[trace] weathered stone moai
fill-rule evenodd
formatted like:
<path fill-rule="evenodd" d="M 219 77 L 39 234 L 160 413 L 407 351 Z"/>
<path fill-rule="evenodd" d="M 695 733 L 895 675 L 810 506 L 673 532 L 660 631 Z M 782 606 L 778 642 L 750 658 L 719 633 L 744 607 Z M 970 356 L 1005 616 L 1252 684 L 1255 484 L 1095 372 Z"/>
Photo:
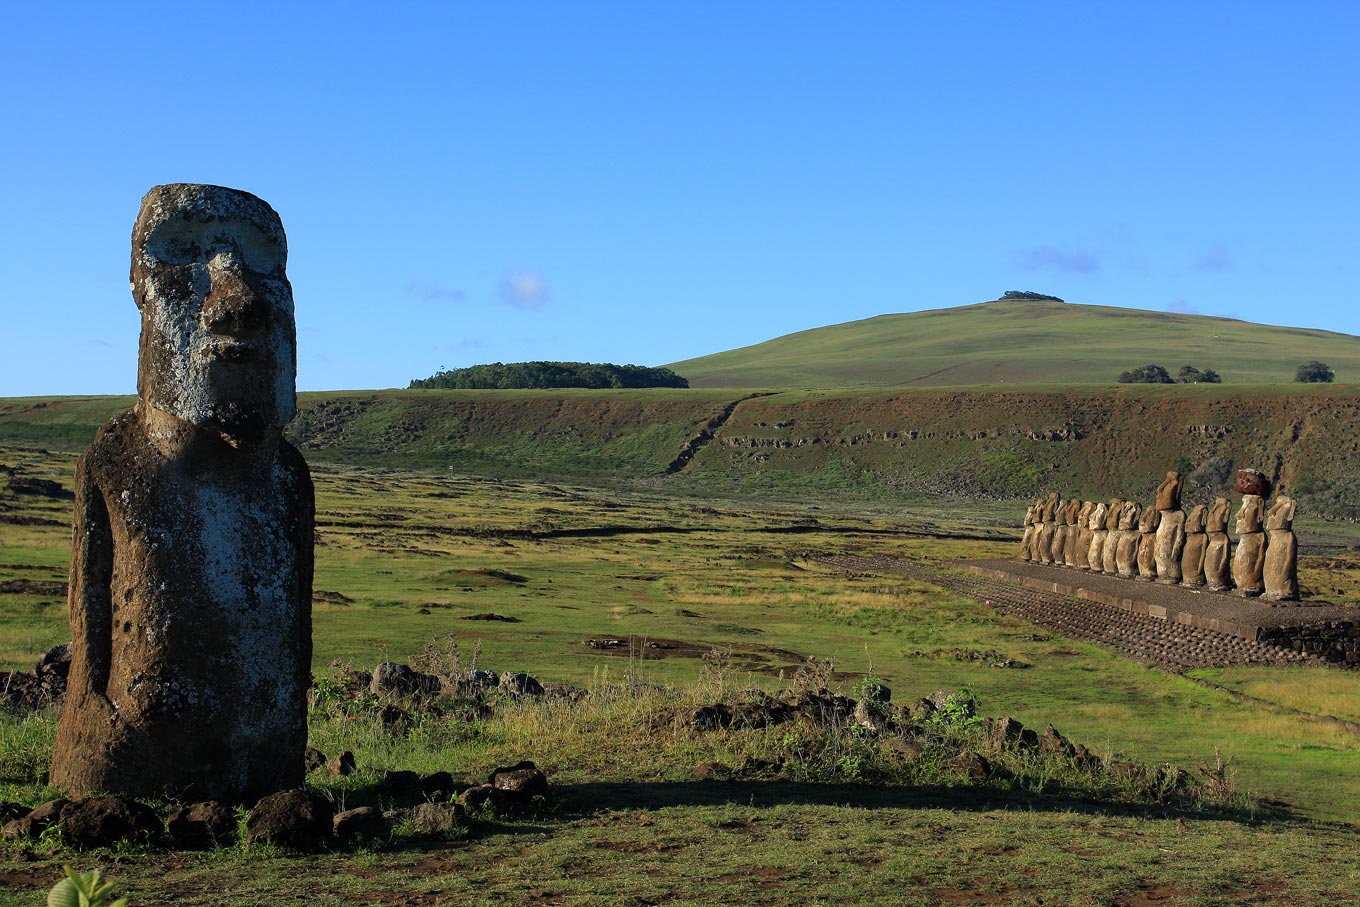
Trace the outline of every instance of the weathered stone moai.
<path fill-rule="evenodd" d="M 1041 505 L 1032 505 L 1026 509 L 1023 525 L 1023 533 L 1020 548 L 1020 560 L 1029 562 L 1033 557 L 1033 546 L 1036 530 L 1035 510 Z"/>
<path fill-rule="evenodd" d="M 1045 565 L 1052 564 L 1052 547 L 1056 526 L 1055 516 L 1058 503 L 1058 497 L 1057 493 L 1051 493 L 1043 503 L 1040 528 L 1037 545 L 1036 560 Z"/>
<path fill-rule="evenodd" d="M 1121 518 L 1124 502 L 1120 499 L 1112 499 L 1107 506 L 1105 527 L 1107 531 L 1103 544 L 1101 558 L 1101 571 L 1110 575 L 1116 575 L 1118 571 L 1117 564 L 1117 547 L 1119 539 L 1119 522 Z"/>
<path fill-rule="evenodd" d="M 1054 530 L 1050 545 L 1050 562 L 1056 566 L 1063 566 L 1067 534 L 1066 514 L 1069 501 L 1060 500 L 1054 511 Z"/>
<path fill-rule="evenodd" d="M 1232 587 L 1231 564 L 1231 544 L 1226 528 L 1232 512 L 1227 498 L 1219 497 L 1209 510 L 1206 518 L 1207 540 L 1204 558 L 1204 577 L 1206 585 L 1212 590 L 1218 592 L 1229 591 Z"/>
<path fill-rule="evenodd" d="M 136 405 L 102 427 L 77 466 L 69 603 L 73 647 L 68 690 L 54 745 L 50 782 L 75 796 L 101 791 L 202 800 L 237 800 L 302 784 L 311 647 L 310 611 L 313 549 L 313 490 L 306 463 L 280 432 L 295 410 L 295 325 L 284 229 L 275 210 L 252 194 L 222 187 L 179 184 L 154 187 L 143 199 L 132 237 L 131 288 L 142 318 Z"/>
<path fill-rule="evenodd" d="M 1079 515 L 1082 505 L 1080 500 L 1074 499 L 1069 501 L 1066 511 L 1066 520 L 1067 528 L 1063 556 L 1064 565 L 1070 567 L 1076 567 L 1078 562 L 1077 553 L 1080 537 Z"/>
<path fill-rule="evenodd" d="M 1297 540 L 1292 528 L 1296 506 L 1292 499 L 1284 495 L 1278 495 L 1266 515 L 1265 522 L 1268 538 L 1263 569 L 1264 594 L 1261 598 L 1274 601 L 1289 601 L 1298 599 L 1299 593 L 1297 574 Z"/>
<path fill-rule="evenodd" d="M 1097 502 L 1091 512 L 1088 525 L 1091 533 L 1091 542 L 1088 551 L 1088 557 L 1089 569 L 1100 573 L 1103 569 L 1103 552 L 1108 533 L 1106 522 L 1108 515 L 1108 505 L 1103 502 Z"/>
<path fill-rule="evenodd" d="M 1137 503 L 1131 501 L 1123 503 L 1118 526 L 1118 540 L 1116 546 L 1116 568 L 1119 576 L 1129 578 L 1137 576 L 1137 557 L 1140 539 L 1138 528 L 1139 518 L 1139 508 Z"/>
<path fill-rule="evenodd" d="M 1141 581 L 1152 581 L 1156 576 L 1156 534 L 1160 521 L 1160 514 L 1154 502 L 1145 509 L 1139 520 L 1139 544 L 1137 558 L 1138 574 L 1137 579 Z"/>
<path fill-rule="evenodd" d="M 1084 570 L 1090 570 L 1089 557 L 1092 539 L 1091 516 L 1096 504 L 1087 501 L 1082 503 L 1078 512 L 1077 521 L 1078 532 L 1076 542 L 1074 567 Z"/>
<path fill-rule="evenodd" d="M 1237 490 L 1243 493 L 1242 505 L 1236 517 L 1237 544 L 1233 559 L 1233 579 L 1237 594 L 1246 597 L 1254 597 L 1262 594 L 1266 536 L 1262 530 L 1263 522 L 1264 496 L 1269 492 L 1269 483 L 1261 473 L 1252 469 L 1245 469 L 1238 472 Z"/>
<path fill-rule="evenodd" d="M 1208 536 L 1206 532 L 1206 509 L 1204 505 L 1196 505 L 1185 518 L 1184 535 L 1185 540 L 1180 562 L 1181 576 L 1181 585 L 1189 587 L 1201 587 L 1205 585 L 1204 565 L 1208 542 Z"/>
<path fill-rule="evenodd" d="M 1156 562 L 1158 583 L 1177 584 L 1181 578 L 1180 560 L 1184 543 L 1184 526 L 1185 516 L 1180 504 L 1182 481 L 1178 472 L 1170 471 L 1157 490 L 1156 505 L 1161 517 L 1157 532 Z"/>

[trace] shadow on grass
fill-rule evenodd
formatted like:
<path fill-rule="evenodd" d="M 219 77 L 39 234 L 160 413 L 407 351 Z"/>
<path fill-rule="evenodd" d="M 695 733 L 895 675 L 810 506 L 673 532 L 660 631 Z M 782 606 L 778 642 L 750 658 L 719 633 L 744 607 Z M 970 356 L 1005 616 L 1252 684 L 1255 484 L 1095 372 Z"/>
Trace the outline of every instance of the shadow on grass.
<path fill-rule="evenodd" d="M 943 809 L 969 811 L 1020 810 L 1031 812 L 1071 812 L 1094 815 L 1145 818 L 1213 818 L 1249 824 L 1296 822 L 1281 804 L 1270 803 L 1253 810 L 1132 803 L 1097 799 L 1064 792 L 1032 793 L 983 787 L 911 786 L 875 786 L 864 784 L 827 784 L 757 780 L 675 782 L 601 782 L 554 786 L 554 818 L 584 818 L 603 810 L 651 810 L 672 807 L 697 807 L 736 804 L 765 808 L 783 805 L 836 806 L 860 809 Z"/>

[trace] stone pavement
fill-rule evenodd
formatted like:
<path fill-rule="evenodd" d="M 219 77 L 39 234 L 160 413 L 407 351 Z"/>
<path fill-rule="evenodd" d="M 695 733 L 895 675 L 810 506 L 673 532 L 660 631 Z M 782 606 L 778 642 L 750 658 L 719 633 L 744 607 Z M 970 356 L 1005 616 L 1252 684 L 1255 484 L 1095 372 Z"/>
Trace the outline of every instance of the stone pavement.
<path fill-rule="evenodd" d="M 1257 641 L 1223 627 L 1252 627 L 1258 611 L 1298 612 L 1317 616 L 1316 606 L 1272 608 L 1263 603 L 1209 593 L 1200 595 L 1183 589 L 1013 561 L 962 561 L 936 567 L 898 558 L 827 555 L 809 559 L 852 572 L 908 576 L 975 599 L 995 609 L 1073 638 L 1106 645 L 1133 659 L 1179 672 L 1195 668 L 1245 664 L 1279 665 L 1326 664 L 1323 660 L 1280 646 Z M 1126 608 L 1090 596 L 1094 588 L 1097 595 L 1132 604 Z M 1343 612 L 1350 618 L 1356 611 L 1328 606 L 1325 613 Z M 1219 629 L 1201 625 L 1218 620 Z M 1182 615 L 1200 619 L 1180 621 Z M 1185 610 L 1187 602 L 1198 610 Z M 1153 609 L 1163 609 L 1164 617 Z"/>

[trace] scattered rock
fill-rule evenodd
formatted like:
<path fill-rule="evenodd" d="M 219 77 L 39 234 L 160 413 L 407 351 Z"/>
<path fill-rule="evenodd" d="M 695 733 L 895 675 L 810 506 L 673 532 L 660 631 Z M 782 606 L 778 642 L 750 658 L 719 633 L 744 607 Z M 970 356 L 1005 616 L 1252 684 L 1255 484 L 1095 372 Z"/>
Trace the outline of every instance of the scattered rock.
<path fill-rule="evenodd" d="M 356 765 L 354 754 L 350 751 L 344 751 L 327 762 L 326 767 L 329 774 L 335 777 L 342 777 L 350 775 L 355 771 Z"/>
<path fill-rule="evenodd" d="M 208 846 L 227 843 L 234 838 L 237 825 L 236 815 L 232 808 L 217 801 L 207 801 L 180 808 L 170 816 L 167 825 L 170 834 L 179 844 L 194 846 Z"/>
<path fill-rule="evenodd" d="M 460 829 L 458 818 L 458 808 L 452 803 L 443 803 L 423 802 L 415 807 L 412 813 L 411 820 L 414 834 L 427 837 L 442 837 Z"/>
<path fill-rule="evenodd" d="M 526 801 L 536 796 L 547 796 L 549 787 L 546 775 L 531 761 L 522 761 L 512 766 L 498 768 L 492 771 L 488 779 L 490 784 L 496 789 Z"/>
<path fill-rule="evenodd" d="M 1050 723 L 1039 737 L 1038 742 L 1040 751 L 1047 753 L 1059 753 L 1071 757 L 1075 752 L 1074 748 Z"/>
<path fill-rule="evenodd" d="M 332 835 L 334 812 L 329 801 L 300 789 L 292 789 L 271 794 L 261 799 L 250 812 L 247 821 L 247 842 L 252 843 L 271 842 L 300 850 L 313 849 Z"/>
<path fill-rule="evenodd" d="M 565 700 L 574 703 L 579 702 L 588 696 L 587 691 L 571 684 L 555 682 L 545 682 L 542 684 L 543 690 L 543 695 L 548 698 Z"/>
<path fill-rule="evenodd" d="M 992 773 L 992 767 L 989 761 L 980 754 L 972 751 L 961 751 L 946 761 L 945 765 L 952 773 L 972 781 L 986 780 Z"/>
<path fill-rule="evenodd" d="M 404 736 L 410 727 L 412 722 L 411 714 L 402 709 L 389 703 L 381 708 L 377 715 L 379 727 L 383 733 L 394 736 Z"/>
<path fill-rule="evenodd" d="M 318 749 L 308 746 L 305 751 L 304 758 L 305 771 L 309 773 L 318 769 L 325 765 L 328 760 L 326 754 Z"/>
<path fill-rule="evenodd" d="M 33 667 L 33 674 L 41 678 L 47 675 L 52 675 L 60 678 L 64 681 L 69 673 L 71 657 L 71 643 L 67 642 L 53 647 L 46 652 Z"/>
<path fill-rule="evenodd" d="M 161 820 L 150 807 L 137 801 L 117 796 L 97 796 L 73 802 L 61 810 L 59 823 L 62 839 L 66 844 L 79 848 L 107 846 L 125 840 L 146 840 L 156 837 L 162 829 Z"/>
<path fill-rule="evenodd" d="M 466 615 L 460 619 L 471 621 L 490 621 L 514 623 L 522 622 L 520 618 L 504 615 L 497 613 L 488 612 L 476 614 Z"/>
<path fill-rule="evenodd" d="M 387 819 L 381 810 L 369 805 L 341 812 L 335 815 L 333 821 L 333 832 L 336 837 L 348 840 L 360 838 L 378 838 L 385 837 L 389 830 Z"/>
<path fill-rule="evenodd" d="M 385 661 L 377 666 L 371 676 L 370 691 L 376 695 L 403 698 L 418 698 L 437 695 L 441 689 L 441 683 L 437 677 L 419 672 L 406 665 Z"/>
<path fill-rule="evenodd" d="M 544 694 L 544 688 L 538 680 L 527 673 L 507 671 L 501 674 L 499 680 L 499 685 L 501 689 L 513 696 L 536 696 Z"/>
<path fill-rule="evenodd" d="M 31 811 L 25 805 L 4 801 L 0 801 L 0 823 L 8 822 L 28 814 Z"/>
<path fill-rule="evenodd" d="M 421 791 L 424 796 L 431 799 L 447 799 L 454 791 L 454 780 L 451 774 L 445 771 L 439 771 L 423 776 L 419 782 Z"/>
<path fill-rule="evenodd" d="M 918 721 L 923 721 L 929 718 L 937 710 L 935 705 L 930 699 L 924 698 L 919 698 L 907 707 L 907 712 L 911 719 Z"/>
<path fill-rule="evenodd" d="M 496 789 L 490 784 L 483 784 L 471 787 L 461 793 L 457 799 L 457 805 L 470 814 L 476 814 L 488 808 L 494 809 L 498 798 Z"/>
<path fill-rule="evenodd" d="M 717 704 L 695 707 L 684 714 L 681 718 L 681 725 L 699 730 L 710 731 L 729 727 L 732 722 L 732 709 L 725 704 Z"/>

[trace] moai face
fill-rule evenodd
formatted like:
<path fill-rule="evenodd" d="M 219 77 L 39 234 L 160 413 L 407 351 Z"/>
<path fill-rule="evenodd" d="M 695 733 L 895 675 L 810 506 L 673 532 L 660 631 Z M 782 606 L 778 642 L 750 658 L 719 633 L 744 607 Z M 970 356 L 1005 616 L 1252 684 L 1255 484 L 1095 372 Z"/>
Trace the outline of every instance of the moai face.
<path fill-rule="evenodd" d="M 295 410 L 296 333 L 291 285 L 286 277 L 287 243 L 279 216 L 267 203 L 243 191 L 214 186 L 173 184 L 155 187 L 144 197 L 132 236 L 131 290 L 142 316 L 138 380 L 139 398 L 154 408 L 236 440 L 249 440 L 284 426 Z"/>
<path fill-rule="evenodd" d="M 1230 504 L 1226 498 L 1218 497 L 1207 515 L 1207 531 L 1212 532 L 1225 532 L 1230 516 Z"/>
<path fill-rule="evenodd" d="M 1237 515 L 1236 522 L 1236 530 L 1239 536 L 1251 533 L 1261 532 L 1262 526 L 1262 497 L 1255 495 L 1244 495 L 1242 506 Z"/>
<path fill-rule="evenodd" d="M 1186 533 L 1197 533 L 1205 531 L 1207 511 L 1205 505 L 1196 505 L 1190 512 L 1186 518 L 1185 529 Z"/>
<path fill-rule="evenodd" d="M 1118 526 L 1119 530 L 1128 531 L 1136 529 L 1138 525 L 1139 513 L 1139 507 L 1136 502 L 1129 501 L 1123 504 L 1121 510 Z"/>
<path fill-rule="evenodd" d="M 1160 524 L 1161 514 L 1157 509 L 1155 503 L 1149 505 L 1143 512 L 1139 520 L 1139 531 L 1142 533 L 1152 533 L 1156 531 Z"/>
<path fill-rule="evenodd" d="M 1285 495 L 1279 495 L 1272 503 L 1266 516 L 1266 530 L 1284 530 L 1291 529 L 1295 514 L 1296 506 L 1292 499 Z"/>

